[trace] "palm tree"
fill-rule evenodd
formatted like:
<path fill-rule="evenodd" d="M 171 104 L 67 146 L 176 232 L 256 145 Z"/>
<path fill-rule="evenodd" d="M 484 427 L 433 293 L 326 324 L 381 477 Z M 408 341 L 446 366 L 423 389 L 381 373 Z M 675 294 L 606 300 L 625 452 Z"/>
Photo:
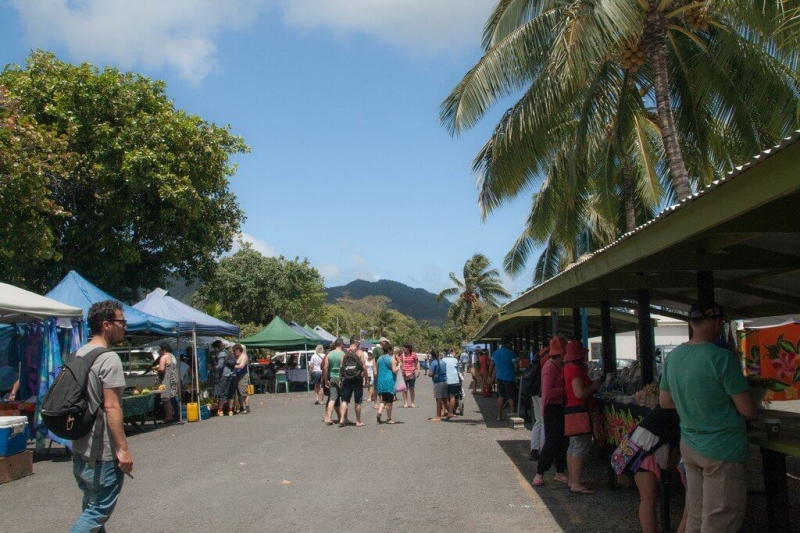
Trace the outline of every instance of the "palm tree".
<path fill-rule="evenodd" d="M 535 246 L 549 241 L 553 251 L 568 252 L 577 235 L 589 229 L 596 242 L 604 243 L 646 218 L 664 198 L 685 198 L 689 193 L 686 162 L 699 183 L 708 183 L 733 161 L 748 158 L 766 144 L 774 143 L 793 128 L 797 98 L 795 53 L 771 46 L 771 14 L 754 15 L 747 2 L 687 3 L 645 0 L 565 1 L 500 0 L 483 32 L 485 53 L 442 104 L 440 120 L 455 135 L 472 126 L 498 98 L 524 89 L 521 99 L 505 114 L 472 166 L 479 175 L 479 203 L 484 217 L 507 200 L 542 181 L 546 185 L 534 199 L 528 226 L 505 262 L 510 273 Z M 552 191 L 560 192 L 559 205 L 540 205 Z"/>
<path fill-rule="evenodd" d="M 436 297 L 437 303 L 447 297 L 459 295 L 457 299 L 451 306 L 449 312 L 449 318 L 454 322 L 461 324 L 466 323 L 473 313 L 476 302 L 480 302 L 495 307 L 499 306 L 500 298 L 507 298 L 511 295 L 505 290 L 500 279 L 500 275 L 497 269 L 490 269 L 491 263 L 487 257 L 478 252 L 465 262 L 463 270 L 463 281 L 453 271 L 448 275 L 455 286 L 441 291 Z"/>

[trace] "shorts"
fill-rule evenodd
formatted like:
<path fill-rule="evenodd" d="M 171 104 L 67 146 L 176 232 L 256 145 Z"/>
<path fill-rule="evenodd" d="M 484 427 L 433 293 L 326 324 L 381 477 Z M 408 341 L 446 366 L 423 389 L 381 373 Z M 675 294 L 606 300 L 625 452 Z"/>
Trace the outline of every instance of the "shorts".
<path fill-rule="evenodd" d="M 448 384 L 447 387 L 447 395 L 451 397 L 455 396 L 456 397 L 460 396 L 461 388 L 460 384 Z"/>
<path fill-rule="evenodd" d="M 341 397 L 341 392 L 339 388 L 335 382 L 331 382 L 330 387 L 328 391 L 328 402 L 335 402 Z"/>
<path fill-rule="evenodd" d="M 404 376 L 404 379 L 408 390 L 413 390 L 415 389 L 415 385 L 416 377 L 413 377 L 409 378 Z"/>
<path fill-rule="evenodd" d="M 232 373 L 232 375 L 220 377 L 216 387 L 216 398 L 220 400 L 229 400 L 234 398 L 236 390 L 235 385 L 235 377 Z"/>
<path fill-rule="evenodd" d="M 368 376 L 366 386 L 368 387 L 372 387 L 374 384 L 374 379 L 372 376 Z"/>
<path fill-rule="evenodd" d="M 586 460 L 589 456 L 591 444 L 591 434 L 586 434 L 569 437 L 569 445 L 567 450 L 567 454 L 579 458 Z"/>
<path fill-rule="evenodd" d="M 506 399 L 512 399 L 516 396 L 514 395 L 515 389 L 515 381 L 506 381 L 497 379 L 497 391 L 498 397 Z"/>
<path fill-rule="evenodd" d="M 311 386 L 315 386 L 321 383 L 322 379 L 322 372 L 312 372 L 311 375 Z"/>
<path fill-rule="evenodd" d="M 363 397 L 363 380 L 359 378 L 344 381 L 341 395 L 342 401 L 349 403 L 352 398 L 355 404 L 361 404 Z"/>
<path fill-rule="evenodd" d="M 237 384 L 238 392 L 240 396 L 248 396 L 248 389 L 250 382 L 249 371 L 241 374 L 237 375 Z"/>
<path fill-rule="evenodd" d="M 392 404 L 394 400 L 394 394 L 392 393 L 381 393 L 381 402 L 387 404 Z"/>
<path fill-rule="evenodd" d="M 448 387 L 446 381 L 441 383 L 434 383 L 434 395 L 435 399 L 444 399 L 448 397 Z"/>

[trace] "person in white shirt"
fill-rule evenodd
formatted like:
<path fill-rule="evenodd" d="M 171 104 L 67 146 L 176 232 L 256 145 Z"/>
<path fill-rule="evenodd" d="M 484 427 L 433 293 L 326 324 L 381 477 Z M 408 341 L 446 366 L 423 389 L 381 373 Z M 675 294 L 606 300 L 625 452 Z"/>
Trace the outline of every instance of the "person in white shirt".
<path fill-rule="evenodd" d="M 324 399 L 322 381 L 322 362 L 325 355 L 323 346 L 318 344 L 309 364 L 309 369 L 311 377 L 311 382 L 314 386 L 315 394 L 315 405 L 324 404 Z"/>

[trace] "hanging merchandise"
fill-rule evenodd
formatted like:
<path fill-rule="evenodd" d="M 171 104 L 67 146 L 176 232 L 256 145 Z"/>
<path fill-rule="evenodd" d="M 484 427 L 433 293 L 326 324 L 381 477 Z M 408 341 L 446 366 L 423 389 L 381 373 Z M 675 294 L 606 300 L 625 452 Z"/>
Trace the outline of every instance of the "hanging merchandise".
<path fill-rule="evenodd" d="M 58 340 L 57 319 L 49 319 L 41 324 L 41 341 L 40 358 L 38 366 L 38 390 L 34 420 L 34 424 L 36 444 L 36 450 L 41 451 L 45 446 L 45 437 L 68 447 L 69 441 L 58 437 L 47 430 L 41 416 L 41 404 L 43 399 L 62 367 L 61 348 Z"/>

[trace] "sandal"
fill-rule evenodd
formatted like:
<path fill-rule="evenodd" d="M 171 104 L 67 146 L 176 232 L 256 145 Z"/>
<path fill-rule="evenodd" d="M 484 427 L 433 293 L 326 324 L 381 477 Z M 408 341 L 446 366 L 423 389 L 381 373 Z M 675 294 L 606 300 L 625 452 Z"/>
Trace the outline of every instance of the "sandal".
<path fill-rule="evenodd" d="M 382 423 L 381 416 L 379 413 L 376 417 L 378 425 Z"/>
<path fill-rule="evenodd" d="M 395 424 L 395 421 L 391 419 L 387 419 L 386 423 L 389 424 Z"/>
<path fill-rule="evenodd" d="M 537 476 L 532 480 L 531 485 L 534 486 L 542 486 L 545 484 L 543 478 L 538 476 Z"/>
<path fill-rule="evenodd" d="M 574 490 L 570 489 L 571 494 L 584 495 L 592 495 L 596 493 L 594 490 L 588 488 L 585 488 L 580 490 Z"/>
<path fill-rule="evenodd" d="M 567 485 L 570 483 L 569 482 L 568 478 L 565 477 L 561 478 L 556 475 L 553 478 L 554 481 Z"/>

